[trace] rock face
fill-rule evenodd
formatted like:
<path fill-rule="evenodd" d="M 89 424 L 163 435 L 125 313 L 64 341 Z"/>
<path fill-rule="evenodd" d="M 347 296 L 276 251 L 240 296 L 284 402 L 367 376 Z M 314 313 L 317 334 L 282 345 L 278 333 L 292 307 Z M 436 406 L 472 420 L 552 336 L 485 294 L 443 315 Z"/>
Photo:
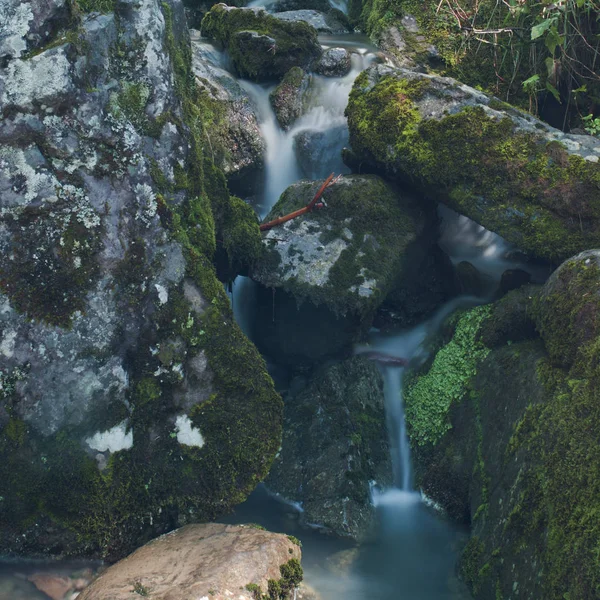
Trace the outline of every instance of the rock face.
<path fill-rule="evenodd" d="M 297 23 L 303 22 L 308 24 L 320 33 L 331 34 L 341 34 L 350 32 L 347 25 L 340 19 L 338 15 L 333 12 L 326 13 L 322 13 L 316 10 L 303 9 L 281 12 L 276 12 L 273 16 L 278 19 L 288 22 Z"/>
<path fill-rule="evenodd" d="M 259 81 L 265 80 L 280 79 L 293 67 L 306 67 L 321 56 L 322 51 L 317 39 L 316 30 L 304 21 L 293 22 L 275 18 L 262 9 L 228 7 L 224 4 L 218 4 L 213 7 L 202 21 L 202 34 L 224 45 L 228 51 L 234 67 L 240 76 Z"/>
<path fill-rule="evenodd" d="M 211 598 L 215 600 L 251 600 L 255 598 L 254 590 L 266 593 L 274 587 L 270 582 L 277 582 L 281 589 L 292 590 L 303 580 L 299 561 L 301 555 L 300 548 L 286 536 L 246 526 L 235 526 L 210 523 L 203 525 L 189 525 L 161 537 L 147 544 L 107 570 L 79 596 L 80 600 L 130 600 L 138 595 L 157 600 L 188 600 L 192 598 Z M 286 598 L 291 597 L 286 594 L 277 597 Z"/>
<path fill-rule="evenodd" d="M 318 74 L 331 77 L 341 77 L 349 73 L 351 66 L 351 55 L 345 48 L 330 48 L 324 51 L 323 55 L 314 68 L 314 71 Z"/>
<path fill-rule="evenodd" d="M 287 130 L 304 113 L 307 99 L 306 95 L 309 88 L 310 80 L 310 76 L 302 69 L 298 67 L 294 67 L 288 71 L 279 85 L 270 93 L 269 98 L 277 119 L 282 129 Z"/>
<path fill-rule="evenodd" d="M 564 134 L 527 114 L 453 80 L 380 65 L 372 67 L 358 77 L 353 88 L 347 110 L 351 145 L 359 160 L 394 177 L 411 181 L 423 191 L 506 238 L 531 255 L 556 261 L 600 242 L 600 225 L 598 219 L 600 168 L 600 140 L 592 137 Z"/>
<path fill-rule="evenodd" d="M 461 316 L 451 339 L 438 352 L 428 370 L 409 381 L 406 392 L 407 414 L 419 485 L 454 517 L 472 523 L 472 538 L 462 554 L 460 572 L 476 599 L 493 600 L 498 597 L 541 598 L 594 598 L 598 583 L 597 559 L 591 550 L 600 543 L 600 528 L 593 516 L 599 509 L 600 483 L 589 475 L 600 470 L 598 391 L 598 339 L 593 333 L 598 325 L 599 250 L 585 252 L 564 263 L 541 290 L 529 285 L 512 292 L 492 306 L 477 308 Z"/>
<path fill-rule="evenodd" d="M 265 142 L 259 129 L 256 108 L 250 98 L 233 76 L 224 69 L 225 56 L 200 38 L 199 32 L 192 30 L 192 64 L 197 83 L 205 92 L 203 99 L 207 106 L 207 113 L 214 116 L 209 124 L 211 153 L 217 165 L 223 172 L 234 187 L 242 185 L 246 189 L 251 188 L 253 183 L 260 175 L 264 166 Z"/>
<path fill-rule="evenodd" d="M 265 252 L 263 258 L 256 263 L 251 273 L 252 278 L 264 286 L 265 302 L 259 301 L 259 319 L 257 343 L 269 355 L 281 360 L 320 359 L 349 345 L 361 330 L 368 327 L 374 313 L 406 269 L 412 266 L 412 257 L 415 252 L 420 255 L 420 242 L 427 229 L 426 213 L 414 205 L 415 201 L 405 193 L 400 195 L 377 176 L 346 175 L 336 184 L 327 188 L 323 197 L 326 206 L 269 230 L 264 237 Z M 320 182 L 299 182 L 286 190 L 265 221 L 287 214 L 306 205 L 320 186 Z"/>
<path fill-rule="evenodd" d="M 321 370 L 311 377 L 309 384 L 301 390 L 302 380 L 294 381 L 284 403 L 284 433 L 282 447 L 266 483 L 272 489 L 288 499 L 301 503 L 306 521 L 324 526 L 342 536 L 363 539 L 369 531 L 374 514 L 370 496 L 370 482 L 374 481 L 384 487 L 391 484 L 392 472 L 385 416 L 382 376 L 375 364 L 365 358 L 355 357 Z"/>
<path fill-rule="evenodd" d="M 249 206 L 229 196 L 223 175 L 203 155 L 202 120 L 205 116 L 191 72 L 189 40 L 181 4 L 144 0 L 138 4 L 118 3 L 118 14 L 72 14 L 62 25 L 72 27 L 35 52 L 16 57 L 52 29 L 46 20 L 64 14 L 63 2 L 32 2 L 13 10 L 1 3 L 4 40 L 11 48 L 0 70 L 0 336 L 0 551 L 92 554 L 119 557 L 138 542 L 177 524 L 180 514 L 208 520 L 246 496 L 267 472 L 280 440 L 281 403 L 266 372 L 263 359 L 235 325 L 229 302 L 211 264 L 219 235 L 235 263 L 237 249 L 260 245 L 258 225 Z M 229 369 L 228 359 L 240 364 Z"/>

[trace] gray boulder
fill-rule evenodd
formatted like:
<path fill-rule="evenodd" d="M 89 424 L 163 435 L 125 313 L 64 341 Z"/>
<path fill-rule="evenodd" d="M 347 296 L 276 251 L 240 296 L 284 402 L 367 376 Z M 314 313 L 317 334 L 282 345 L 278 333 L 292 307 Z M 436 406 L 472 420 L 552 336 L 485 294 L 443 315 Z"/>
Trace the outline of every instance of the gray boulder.
<path fill-rule="evenodd" d="M 296 23 L 299 22 L 305 22 L 320 33 L 333 34 L 341 34 L 350 32 L 348 26 L 334 13 L 323 13 L 316 10 L 304 9 L 300 10 L 294 10 L 274 13 L 272 16 L 283 21 Z"/>
<path fill-rule="evenodd" d="M 348 143 L 348 132 L 346 124 L 324 130 L 302 130 L 294 138 L 294 145 L 299 166 L 304 177 L 311 180 L 325 177 L 333 172 L 339 172 L 343 166 L 341 162 L 342 150 Z"/>
<path fill-rule="evenodd" d="M 371 502 L 371 483 L 375 482 L 383 487 L 392 484 L 392 471 L 385 415 L 382 376 L 375 364 L 361 357 L 355 357 L 318 371 L 303 388 L 301 379 L 293 382 L 284 402 L 284 430 L 282 447 L 266 482 L 267 486 L 284 497 L 302 504 L 304 520 L 323 526 L 339 535 L 359 540 L 364 539 L 370 530 L 374 515 L 374 508 Z"/>
<path fill-rule="evenodd" d="M 231 181 L 239 185 L 241 179 L 248 187 L 260 174 L 264 166 L 265 142 L 259 129 L 256 107 L 249 96 L 230 73 L 223 68 L 226 62 L 222 53 L 199 37 L 199 32 L 192 30 L 192 64 L 197 83 L 206 92 L 206 102 L 210 103 L 215 116 L 210 132 L 212 154 L 217 165 Z"/>
<path fill-rule="evenodd" d="M 310 81 L 310 77 L 304 70 L 299 67 L 293 67 L 284 77 L 280 84 L 270 93 L 269 98 L 277 119 L 282 129 L 287 130 L 305 112 L 307 101 L 307 93 L 309 89 Z"/>
<path fill-rule="evenodd" d="M 189 41 L 182 3 L 141 0 L 134 5 L 119 3 L 119 14 L 70 14 L 74 35 L 34 54 L 11 54 L 0 67 L 0 383 L 0 552 L 98 555 L 117 558 L 144 539 L 173 527 L 181 516 L 209 519 L 249 493 L 257 480 L 265 476 L 279 443 L 281 406 L 258 353 L 237 328 L 227 299 L 212 267 L 217 223 L 230 223 L 217 236 L 244 246 L 260 242 L 257 220 L 229 196 L 222 176 L 200 150 L 205 146 L 194 108 Z M 11 47 L 26 47 L 39 22 L 15 10 L 0 27 L 11 33 Z M 222 422 L 240 409 L 242 413 L 224 440 Z M 246 375 L 226 366 L 228 355 L 236 363 L 252 362 Z M 22 5 L 37 14 L 39 2 Z M 240 349 L 244 361 L 232 357 Z"/>
<path fill-rule="evenodd" d="M 341 77 L 349 73 L 351 66 L 351 54 L 345 48 L 330 48 L 325 50 L 320 60 L 314 65 L 313 70 L 318 74 L 330 77 Z"/>

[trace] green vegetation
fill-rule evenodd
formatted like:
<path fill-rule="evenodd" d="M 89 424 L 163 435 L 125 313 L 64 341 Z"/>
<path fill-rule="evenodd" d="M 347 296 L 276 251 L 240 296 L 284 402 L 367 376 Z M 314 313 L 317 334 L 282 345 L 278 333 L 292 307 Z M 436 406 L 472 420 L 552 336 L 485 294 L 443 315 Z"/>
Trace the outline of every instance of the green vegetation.
<path fill-rule="evenodd" d="M 453 403 L 461 401 L 467 389 L 467 384 L 476 373 L 478 363 L 486 357 L 490 350 L 477 339 L 482 322 L 491 314 L 491 306 L 482 306 L 471 310 L 462 315 L 458 321 L 452 340 L 440 349 L 428 371 L 407 384 L 405 392 L 406 418 L 412 443 L 417 445 L 436 444 L 451 427 L 448 417 L 449 410 Z"/>
<path fill-rule="evenodd" d="M 268 580 L 268 588 L 267 593 L 263 593 L 260 586 L 254 583 L 250 583 L 246 585 L 246 589 L 253 594 L 254 600 L 288 600 L 293 597 L 292 592 L 303 581 L 303 571 L 299 559 L 290 559 L 288 562 L 280 566 L 281 579 L 277 580 L 272 579 Z"/>
<path fill-rule="evenodd" d="M 288 22 L 275 18 L 263 11 L 258 12 L 251 10 L 228 8 L 216 4 L 204 17 L 201 28 L 204 35 L 224 45 L 228 50 L 234 66 L 240 76 L 256 80 L 279 79 L 294 66 L 304 67 L 322 54 L 318 43 L 316 30 L 304 22 Z"/>
<path fill-rule="evenodd" d="M 518 131 L 510 118 L 490 116 L 481 106 L 467 107 L 460 112 L 437 119 L 422 120 L 415 103 L 425 97 L 451 93 L 452 89 L 437 85 L 416 74 L 407 80 L 393 75 L 384 76 L 373 86 L 365 72 L 355 82 L 347 110 L 352 148 L 359 157 L 396 176 L 409 181 L 446 202 L 452 207 L 502 235 L 533 255 L 557 261 L 600 243 L 600 198 L 598 194 L 600 183 L 599 165 L 568 153 L 560 143 L 547 141 L 533 133 Z M 585 227 L 580 225 L 579 217 L 587 222 Z"/>

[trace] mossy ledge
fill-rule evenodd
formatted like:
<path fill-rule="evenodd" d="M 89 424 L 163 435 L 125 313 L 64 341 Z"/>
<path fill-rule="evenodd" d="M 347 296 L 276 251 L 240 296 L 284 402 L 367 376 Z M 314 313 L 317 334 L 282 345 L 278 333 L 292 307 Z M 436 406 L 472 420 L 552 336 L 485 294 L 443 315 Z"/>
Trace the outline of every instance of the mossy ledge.
<path fill-rule="evenodd" d="M 507 239 L 534 256 L 558 262 L 579 251 L 600 244 L 600 142 L 589 136 L 568 136 L 515 109 L 503 109 L 488 96 L 453 80 L 382 66 L 373 66 L 357 78 L 347 108 L 351 146 L 359 162 L 393 177 L 409 182 L 427 195 L 445 203 Z"/>

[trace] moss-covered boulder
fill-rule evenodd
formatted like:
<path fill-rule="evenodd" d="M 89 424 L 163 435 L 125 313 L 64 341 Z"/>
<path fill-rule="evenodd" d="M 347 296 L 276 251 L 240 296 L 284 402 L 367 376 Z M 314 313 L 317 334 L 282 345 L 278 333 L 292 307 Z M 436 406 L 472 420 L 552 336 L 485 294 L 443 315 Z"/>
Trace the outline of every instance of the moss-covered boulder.
<path fill-rule="evenodd" d="M 414 453 L 418 483 L 454 517 L 471 523 L 472 537 L 463 553 L 459 571 L 477 599 L 489 600 L 511 597 L 562 599 L 596 597 L 600 585 L 595 550 L 600 542 L 598 520 L 600 485 L 594 474 L 600 470 L 600 413 L 598 409 L 598 338 L 581 335 L 579 319 L 568 315 L 584 313 L 562 309 L 567 318 L 560 321 L 564 338 L 580 346 L 568 364 L 552 358 L 552 344 L 556 342 L 547 318 L 560 318 L 551 294 L 558 291 L 557 282 L 575 266 L 592 268 L 584 279 L 568 278 L 576 287 L 564 289 L 565 295 L 593 297 L 600 279 L 597 263 L 589 263 L 586 254 L 567 262 L 541 290 L 525 285 L 491 306 L 474 309 L 454 319 L 455 329 L 451 339 L 439 350 L 426 370 L 409 379 L 406 395 L 407 416 Z M 543 333 L 541 339 L 535 330 L 535 322 Z M 583 331 L 590 325 L 583 319 Z"/>
<path fill-rule="evenodd" d="M 376 365 L 363 357 L 356 357 L 316 371 L 308 382 L 302 377 L 293 381 L 284 400 L 284 430 L 282 447 L 266 482 L 268 487 L 288 499 L 302 503 L 303 515 L 307 522 L 320 524 L 341 536 L 362 539 L 369 533 L 374 515 L 374 508 L 371 503 L 370 484 L 375 482 L 384 488 L 392 483 L 392 473 L 384 404 L 383 379 Z"/>
<path fill-rule="evenodd" d="M 251 271 L 252 278 L 263 286 L 265 301 L 258 304 L 263 307 L 256 329 L 257 341 L 266 353 L 281 360 L 287 355 L 314 360 L 348 347 L 370 324 L 376 310 L 406 272 L 413 273 L 414 262 L 424 258 L 422 243 L 428 243 L 429 215 L 412 197 L 404 192 L 400 193 L 376 176 L 350 175 L 328 187 L 323 196 L 324 206 L 269 230 L 263 237 L 265 253 Z M 264 221 L 290 213 L 308 204 L 322 183 L 302 181 L 289 187 Z"/>
<path fill-rule="evenodd" d="M 0 68 L 0 361 L 0 553 L 84 554 L 117 558 L 154 535 L 188 520 L 210 520 L 244 499 L 267 473 L 280 442 L 282 405 L 260 355 L 235 324 L 231 308 L 212 261 L 222 253 L 231 269 L 241 268 L 262 249 L 257 219 L 245 203 L 229 194 L 223 174 L 204 153 L 207 119 L 192 70 L 190 45 L 182 4 L 145 0 L 134 10 L 120 3 L 114 15 L 111 3 L 78 3 L 94 12 L 73 11 L 68 18 L 73 28 L 30 55 L 6 57 Z M 6 27 L 28 45 L 27 7 L 8 16 Z"/>
<path fill-rule="evenodd" d="M 505 238 L 533 256 L 560 261 L 578 251 L 597 245 L 600 239 L 600 142 L 597 138 L 565 134 L 524 113 L 457 81 L 379 65 L 370 68 L 356 79 L 347 110 L 351 147 L 360 161 L 393 177 L 411 182 L 427 195 L 443 202 Z"/>
<path fill-rule="evenodd" d="M 321 56 L 322 51 L 317 39 L 317 31 L 304 21 L 292 22 L 277 19 L 261 9 L 243 8 L 233 8 L 223 4 L 218 4 L 212 8 L 202 21 L 202 34 L 224 45 L 228 51 L 234 67 L 240 76 L 260 81 L 265 80 L 280 79 L 293 67 L 306 67 Z"/>
<path fill-rule="evenodd" d="M 278 122 L 282 129 L 287 130 L 305 112 L 308 98 L 307 93 L 309 89 L 310 77 L 304 70 L 299 67 L 294 67 L 284 75 L 283 79 L 279 84 L 268 96 Z"/>

